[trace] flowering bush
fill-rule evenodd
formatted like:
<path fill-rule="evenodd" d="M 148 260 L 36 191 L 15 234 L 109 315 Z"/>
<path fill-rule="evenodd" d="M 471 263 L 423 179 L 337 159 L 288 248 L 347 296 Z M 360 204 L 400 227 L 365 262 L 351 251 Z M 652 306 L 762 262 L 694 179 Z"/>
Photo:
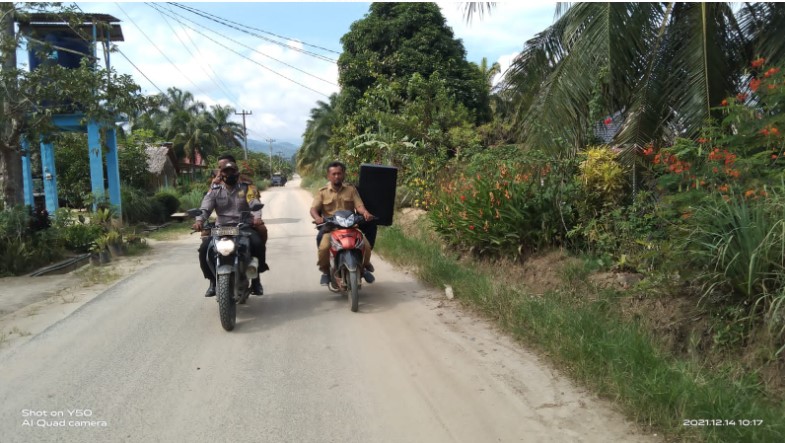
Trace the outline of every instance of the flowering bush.
<path fill-rule="evenodd" d="M 500 159 L 492 162 L 482 156 L 464 172 L 445 178 L 431 202 L 429 216 L 436 230 L 450 243 L 460 247 L 471 249 L 480 254 L 523 254 L 543 245 L 562 243 L 572 222 L 573 216 L 574 186 L 561 179 L 573 172 L 563 173 L 572 168 L 572 162 L 558 162 L 547 158 L 539 152 L 529 152 L 513 160 Z M 554 169 L 559 169 L 560 174 L 554 173 Z"/>

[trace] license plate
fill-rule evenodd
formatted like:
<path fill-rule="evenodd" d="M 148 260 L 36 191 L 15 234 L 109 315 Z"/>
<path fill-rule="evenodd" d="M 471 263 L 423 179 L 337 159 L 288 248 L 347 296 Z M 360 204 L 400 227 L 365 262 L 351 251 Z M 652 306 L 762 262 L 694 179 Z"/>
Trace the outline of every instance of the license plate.
<path fill-rule="evenodd" d="M 213 228 L 211 232 L 212 236 L 235 236 L 239 235 L 239 227 L 221 227 Z"/>

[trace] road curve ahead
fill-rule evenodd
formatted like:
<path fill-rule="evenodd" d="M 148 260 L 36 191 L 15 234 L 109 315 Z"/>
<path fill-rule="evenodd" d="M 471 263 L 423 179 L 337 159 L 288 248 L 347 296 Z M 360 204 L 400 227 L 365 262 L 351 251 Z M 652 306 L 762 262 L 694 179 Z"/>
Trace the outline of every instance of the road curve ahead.
<path fill-rule="evenodd" d="M 377 283 L 362 287 L 359 313 L 351 313 L 346 300 L 318 285 L 314 229 L 307 212 L 312 197 L 295 181 L 263 192 L 264 214 L 269 229 L 268 260 L 272 269 L 262 276 L 266 294 L 238 307 L 238 325 L 232 333 L 221 329 L 215 300 L 202 297 L 206 284 L 198 270 L 195 235 L 168 243 L 143 259 L 150 263 L 20 346 L 0 350 L 0 441 L 5 442 L 430 442 L 622 442 L 659 441 L 641 433 L 605 403 L 578 389 L 529 352 L 404 273 L 375 258 Z"/>

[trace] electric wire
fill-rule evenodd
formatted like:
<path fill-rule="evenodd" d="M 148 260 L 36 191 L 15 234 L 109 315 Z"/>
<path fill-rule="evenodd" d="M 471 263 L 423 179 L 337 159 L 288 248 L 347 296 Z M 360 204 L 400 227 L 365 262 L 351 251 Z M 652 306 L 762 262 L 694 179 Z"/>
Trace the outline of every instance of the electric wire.
<path fill-rule="evenodd" d="M 196 60 L 206 60 L 201 54 L 197 57 L 179 35 L 167 18 L 167 17 L 162 11 L 158 10 L 154 4 L 148 3 L 144 3 L 156 10 L 162 17 L 164 21 L 172 32 L 183 46 L 191 57 L 192 57 Z M 199 65 L 203 72 L 208 76 L 219 89 L 225 93 L 227 97 L 235 103 L 240 102 L 237 99 L 223 82 L 218 83 L 217 76 L 208 63 L 207 66 L 210 70 L 212 74 L 205 69 L 204 65 L 200 63 Z M 198 50 L 194 44 L 193 46 Z"/>
<path fill-rule="evenodd" d="M 117 52 L 125 58 L 131 66 L 135 69 L 156 89 L 162 94 L 165 94 L 160 87 L 159 87 L 139 68 L 117 47 Z M 92 43 L 91 40 L 84 36 L 82 32 L 74 28 L 68 21 L 69 20 L 64 20 L 72 30 L 75 33 L 87 43 Z M 74 3 L 74 6 L 83 14 L 87 15 L 81 8 L 78 4 Z"/>
<path fill-rule="evenodd" d="M 257 53 L 263 56 L 271 59 L 297 71 L 333 86 L 338 86 L 337 84 L 298 68 L 283 61 L 277 59 L 256 49 L 224 35 L 219 32 L 204 26 L 178 14 L 180 17 L 196 26 L 200 26 L 209 31 L 235 44 Z M 206 35 L 198 30 L 181 22 L 186 27 L 204 36 Z M 253 60 L 238 53 L 242 57 L 253 62 Z M 277 73 L 275 74 L 282 75 Z"/>
<path fill-rule="evenodd" d="M 206 38 L 216 44 L 236 54 L 242 58 L 247 60 L 273 73 L 274 74 L 302 87 L 327 98 L 329 98 L 329 96 L 319 91 L 301 83 L 286 76 L 242 54 L 231 47 L 227 46 L 195 28 L 187 26 L 190 29 Z M 247 46 L 230 39 L 231 41 L 247 48 Z"/>
<path fill-rule="evenodd" d="M 306 54 L 330 62 L 335 63 L 336 61 L 320 54 L 315 53 L 308 51 L 261 36 L 247 31 L 232 25 L 235 25 L 250 29 L 282 39 L 298 43 L 325 51 L 340 55 L 340 52 L 336 51 L 316 45 L 311 44 L 300 40 L 279 35 L 266 31 L 216 16 L 201 10 L 174 2 L 168 2 L 171 4 L 192 13 L 203 17 L 228 27 L 239 30 L 262 39 Z M 226 23 L 232 23 L 230 25 Z"/>
<path fill-rule="evenodd" d="M 181 70 L 178 65 L 173 62 L 153 41 L 135 22 L 131 17 L 122 7 L 119 2 L 115 3 L 122 12 L 127 16 L 129 20 L 139 31 L 158 51 L 179 73 L 199 90 L 204 95 L 209 97 L 210 95 L 205 93 L 202 89 Z"/>

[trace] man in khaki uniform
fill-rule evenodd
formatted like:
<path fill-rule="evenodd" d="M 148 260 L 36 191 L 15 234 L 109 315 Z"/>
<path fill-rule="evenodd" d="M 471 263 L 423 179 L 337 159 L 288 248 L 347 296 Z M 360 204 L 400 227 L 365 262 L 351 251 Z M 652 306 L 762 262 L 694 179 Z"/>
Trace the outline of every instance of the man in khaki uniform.
<path fill-rule="evenodd" d="M 342 162 L 334 161 L 327 166 L 327 173 L 328 185 L 319 189 L 315 196 L 310 210 L 310 214 L 317 225 L 324 222 L 324 216 L 332 216 L 337 210 L 345 210 L 356 211 L 363 216 L 366 221 L 373 220 L 373 215 L 366 208 L 357 190 L 353 185 L 343 182 L 346 168 Z M 326 286 L 329 282 L 328 274 L 330 265 L 329 260 L 330 236 L 320 231 L 320 240 L 318 244 L 318 260 L 317 264 L 322 273 L 320 284 Z M 368 283 L 372 283 L 375 279 L 372 273 L 374 267 L 370 264 L 371 250 L 369 242 L 365 240 L 364 244 L 363 277 Z"/>

